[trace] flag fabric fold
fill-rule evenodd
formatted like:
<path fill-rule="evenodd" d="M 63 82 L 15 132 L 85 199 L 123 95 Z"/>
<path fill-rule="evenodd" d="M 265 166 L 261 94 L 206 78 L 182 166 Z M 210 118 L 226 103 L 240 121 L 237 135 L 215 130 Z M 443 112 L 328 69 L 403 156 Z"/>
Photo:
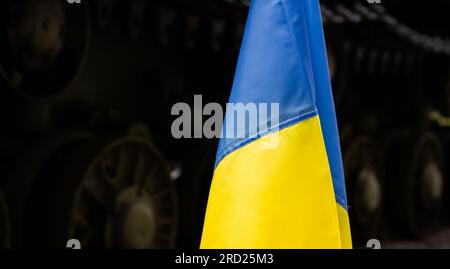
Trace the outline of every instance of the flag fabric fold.
<path fill-rule="evenodd" d="M 244 137 L 238 138 L 226 137 L 221 139 L 217 155 L 214 177 L 211 186 L 200 248 L 206 249 L 220 249 L 225 248 L 248 249 L 299 248 L 351 248 L 351 241 L 341 153 L 338 132 L 328 69 L 324 37 L 318 0 L 252 0 L 229 103 L 279 104 L 279 113 L 276 120 L 269 116 L 266 122 L 249 122 Z M 263 146 L 271 140 L 273 135 L 277 135 L 277 145 L 269 149 Z M 230 116 L 227 111 L 224 123 L 226 127 Z"/>

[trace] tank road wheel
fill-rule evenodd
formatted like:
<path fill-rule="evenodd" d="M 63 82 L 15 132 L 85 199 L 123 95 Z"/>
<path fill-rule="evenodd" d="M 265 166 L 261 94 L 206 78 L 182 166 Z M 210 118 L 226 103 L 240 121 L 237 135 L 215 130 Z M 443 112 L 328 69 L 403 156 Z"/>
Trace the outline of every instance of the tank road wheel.
<path fill-rule="evenodd" d="M 359 137 L 346 147 L 344 153 L 344 158 L 345 174 L 347 182 L 347 187 L 351 212 L 350 217 L 351 217 L 352 235 L 355 247 L 361 246 L 366 244 L 367 240 L 374 238 L 379 238 L 381 230 L 382 222 L 383 187 L 380 178 L 380 155 L 375 144 L 370 138 L 364 137 Z"/>
<path fill-rule="evenodd" d="M 0 190 L 0 249 L 6 249 L 10 247 L 10 226 L 9 220 L 8 209 L 4 200 L 2 192 Z"/>
<path fill-rule="evenodd" d="M 79 71 L 87 51 L 89 34 L 87 4 L 73 5 L 67 5 L 65 1 L 55 0 L 22 0 L 20 1 L 7 1 L 1 4 L 0 13 L 0 73 L 10 88 L 27 97 L 40 98 L 47 98 L 60 94 L 73 79 Z"/>
<path fill-rule="evenodd" d="M 96 240 L 102 240 L 106 248 L 169 248 L 174 247 L 176 230 L 176 197 L 168 166 L 155 148 L 149 141 L 139 138 L 128 137 L 113 142 L 101 151 L 89 165 L 75 196 L 69 228 L 69 233 L 76 238 L 80 238 L 85 245 L 95 244 Z M 100 222 L 95 212 L 100 212 L 99 206 L 103 208 L 104 218 Z M 97 234 L 93 231 L 101 231 L 105 231 Z"/>
<path fill-rule="evenodd" d="M 433 228 L 438 225 L 444 194 L 444 172 L 443 167 L 444 157 L 443 146 L 438 137 L 430 133 L 421 136 L 415 146 L 411 156 L 409 169 L 406 180 L 406 187 L 402 197 L 404 200 L 404 209 L 405 216 L 408 221 L 408 229 L 415 234 L 419 234 Z"/>
<path fill-rule="evenodd" d="M 390 198 L 395 211 L 393 215 L 396 227 L 406 235 L 411 236 L 421 236 L 437 226 L 440 218 L 443 203 L 444 193 L 444 157 L 443 146 L 438 137 L 431 133 L 426 133 L 417 138 L 412 138 L 403 143 L 401 155 L 397 160 L 396 165 L 396 178 L 392 178 L 395 185 L 395 193 L 392 193 Z"/>
<path fill-rule="evenodd" d="M 46 188 L 36 189 L 33 200 L 42 202 L 31 207 L 33 211 L 42 212 L 40 217 L 33 221 L 44 223 L 43 232 L 36 238 L 37 230 L 29 226 L 31 242 L 47 239 L 45 246 L 59 248 L 64 247 L 68 239 L 80 240 L 82 248 L 134 248 L 138 249 L 159 248 L 173 248 L 175 243 L 177 215 L 176 195 L 168 166 L 153 144 L 146 138 L 127 136 L 119 139 L 92 141 L 83 145 L 64 149 L 48 166 L 45 173 L 41 175 L 43 179 L 50 179 L 43 186 L 50 186 L 51 194 L 47 191 L 49 198 L 44 201 L 41 197 Z M 61 167 L 56 175 L 54 167 Z"/>

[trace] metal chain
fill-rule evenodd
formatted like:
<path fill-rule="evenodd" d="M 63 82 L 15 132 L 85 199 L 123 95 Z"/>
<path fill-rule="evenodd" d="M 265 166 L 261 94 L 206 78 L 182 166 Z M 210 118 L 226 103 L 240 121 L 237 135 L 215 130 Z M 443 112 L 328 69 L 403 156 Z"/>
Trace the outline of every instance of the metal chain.
<path fill-rule="evenodd" d="M 387 12 L 383 6 L 379 5 L 370 5 L 369 7 L 357 2 L 353 6 L 349 7 L 339 4 L 332 8 L 329 7 L 324 4 L 321 4 L 322 12 L 324 23 L 340 24 L 347 23 L 358 23 L 365 22 L 380 23 L 396 34 L 401 38 L 415 46 L 422 48 L 424 50 L 442 54 L 450 55 L 450 42 L 448 39 L 438 36 L 433 37 L 415 30 L 399 20 L 399 19 Z"/>

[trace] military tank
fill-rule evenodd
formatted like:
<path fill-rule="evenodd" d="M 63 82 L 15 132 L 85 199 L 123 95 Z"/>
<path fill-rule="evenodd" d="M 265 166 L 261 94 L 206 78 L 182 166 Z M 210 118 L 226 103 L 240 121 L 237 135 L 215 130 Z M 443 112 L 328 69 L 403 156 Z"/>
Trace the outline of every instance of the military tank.
<path fill-rule="evenodd" d="M 13 0 L 0 3 L 0 116 L 3 126 L 0 142 L 0 248 L 65 248 L 67 240 L 78 239 L 82 248 L 198 248 L 217 145 L 217 140 L 176 140 L 170 134 L 171 106 L 179 101 L 192 104 L 194 94 L 202 94 L 204 102 L 226 103 L 230 91 L 250 0 L 189 0 L 125 1 L 103 0 L 82 1 L 48 0 Z M 448 224 L 448 179 L 450 111 L 449 28 L 442 22 L 450 6 L 443 0 L 424 5 L 418 1 L 408 1 L 408 8 L 404 8 L 404 1 L 382 0 L 380 4 L 357 0 L 349 1 L 322 0 L 321 4 L 335 101 L 338 116 L 349 200 L 349 211 L 355 247 L 364 247 L 369 239 L 419 238 Z"/>

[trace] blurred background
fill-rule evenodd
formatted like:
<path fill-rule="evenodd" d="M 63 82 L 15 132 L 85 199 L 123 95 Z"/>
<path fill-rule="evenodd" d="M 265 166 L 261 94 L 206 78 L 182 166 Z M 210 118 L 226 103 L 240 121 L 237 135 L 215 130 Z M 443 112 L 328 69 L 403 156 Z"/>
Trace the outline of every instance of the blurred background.
<path fill-rule="evenodd" d="M 193 103 L 193 94 L 203 94 L 203 102 L 226 103 L 231 87 L 249 4 L 249 0 L 84 0 L 80 2 L 63 0 L 6 0 L 0 4 L 0 248 L 65 248 L 68 239 L 79 239 L 83 248 L 198 248 L 218 140 L 200 139 L 178 140 L 171 137 L 170 127 L 174 118 L 170 114 L 171 106 L 179 102 Z M 354 246 L 364 248 L 368 239 L 380 239 L 382 247 L 403 248 L 433 248 L 450 247 L 449 209 L 450 115 L 450 29 L 446 21 L 450 3 L 444 0 L 422 1 L 404 1 L 384 0 L 378 5 L 365 0 L 321 0 L 328 49 L 330 70 L 341 136 Z"/>

